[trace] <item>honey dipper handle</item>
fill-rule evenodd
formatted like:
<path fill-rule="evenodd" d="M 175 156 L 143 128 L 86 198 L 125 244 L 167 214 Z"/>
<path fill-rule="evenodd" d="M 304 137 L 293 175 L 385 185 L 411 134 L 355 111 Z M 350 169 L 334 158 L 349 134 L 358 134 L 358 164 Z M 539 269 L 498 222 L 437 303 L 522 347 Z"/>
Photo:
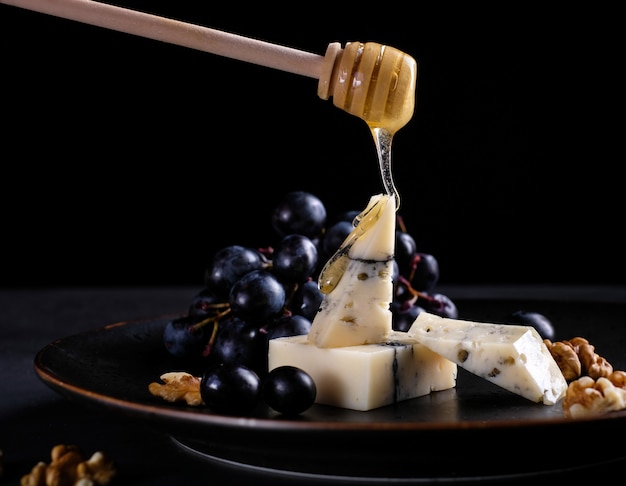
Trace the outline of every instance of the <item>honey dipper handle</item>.
<path fill-rule="evenodd" d="M 313 78 L 319 79 L 323 71 L 324 57 L 316 54 L 241 36 L 201 26 L 89 0 L 0 0 L 0 4 L 5 4 L 88 24 L 186 47 L 222 56 Z"/>

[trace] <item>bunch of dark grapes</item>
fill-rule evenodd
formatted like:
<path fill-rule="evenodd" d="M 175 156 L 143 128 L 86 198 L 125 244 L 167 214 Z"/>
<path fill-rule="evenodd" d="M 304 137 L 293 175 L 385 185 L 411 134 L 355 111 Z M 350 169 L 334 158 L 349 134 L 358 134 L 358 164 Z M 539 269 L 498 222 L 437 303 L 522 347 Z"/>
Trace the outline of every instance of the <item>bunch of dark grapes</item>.
<path fill-rule="evenodd" d="M 315 400 L 315 384 L 303 370 L 284 370 L 268 372 L 267 354 L 269 340 L 278 337 L 307 334 L 323 298 L 317 283 L 319 273 L 326 262 L 337 250 L 354 227 L 353 221 L 360 211 L 351 210 L 339 215 L 330 225 L 325 206 L 319 198 L 309 192 L 295 191 L 286 194 L 271 214 L 271 225 L 277 236 L 277 242 L 275 246 L 254 248 L 238 245 L 225 246 L 214 253 L 204 272 L 204 288 L 192 298 L 186 314 L 169 322 L 164 331 L 164 344 L 170 354 L 201 370 L 201 394 L 205 403 L 216 412 L 241 414 L 251 412 L 261 400 L 283 414 L 297 414 L 307 409 Z M 453 301 L 445 295 L 434 291 L 439 278 L 439 264 L 433 255 L 419 251 L 415 241 L 405 228 L 399 215 L 396 237 L 394 299 L 391 308 L 393 329 L 406 332 L 420 312 L 425 311 L 445 317 L 457 317 L 457 309 Z"/>

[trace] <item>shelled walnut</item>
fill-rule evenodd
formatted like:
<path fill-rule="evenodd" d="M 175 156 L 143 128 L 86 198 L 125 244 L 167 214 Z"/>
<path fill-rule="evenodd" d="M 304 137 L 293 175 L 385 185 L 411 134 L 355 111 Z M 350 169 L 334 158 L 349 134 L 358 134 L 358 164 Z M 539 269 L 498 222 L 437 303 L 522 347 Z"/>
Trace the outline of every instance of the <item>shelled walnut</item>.
<path fill-rule="evenodd" d="M 169 402 L 185 401 L 189 406 L 200 406 L 203 402 L 200 393 L 200 378 L 185 372 L 169 372 L 159 376 L 164 384 L 153 382 L 149 384 L 149 391 L 154 396 L 160 397 Z"/>
<path fill-rule="evenodd" d="M 584 376 L 577 379 L 570 383 L 563 401 L 563 408 L 566 416 L 574 418 L 611 412 L 626 409 L 626 388 L 623 386 L 626 381 L 626 373 L 622 371 L 617 371 L 606 377 L 602 376 L 594 380 L 591 376 Z"/>
<path fill-rule="evenodd" d="M 589 343 L 587 339 L 580 337 L 576 337 L 572 339 L 552 343 L 550 340 L 545 339 L 544 341 L 561 370 L 567 381 L 571 381 L 583 376 L 588 376 L 594 379 L 601 377 L 608 377 L 613 371 L 613 367 L 607 360 L 599 355 L 595 351 L 595 347 Z"/>
<path fill-rule="evenodd" d="M 626 409 L 626 372 L 614 370 L 612 365 L 604 358 L 595 352 L 595 347 L 582 337 L 576 337 L 572 339 L 556 342 L 545 339 L 545 343 L 569 384 L 562 405 L 565 416 L 574 418 L 611 412 Z"/>
<path fill-rule="evenodd" d="M 116 470 L 112 460 L 99 451 L 94 453 L 89 459 L 85 458 L 77 446 L 60 444 L 53 447 L 51 451 L 51 462 L 48 464 L 42 461 L 37 463 L 32 469 L 30 473 L 21 478 L 20 486 L 103 486 L 109 484 L 115 475 Z"/>

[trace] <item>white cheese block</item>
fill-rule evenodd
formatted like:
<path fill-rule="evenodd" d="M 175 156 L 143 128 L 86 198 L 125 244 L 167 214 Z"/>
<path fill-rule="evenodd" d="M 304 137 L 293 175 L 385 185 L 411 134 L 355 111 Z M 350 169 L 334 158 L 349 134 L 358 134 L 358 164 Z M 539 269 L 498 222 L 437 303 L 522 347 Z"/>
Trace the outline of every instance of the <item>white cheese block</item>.
<path fill-rule="evenodd" d="M 372 196 L 367 209 L 379 204 L 380 212 L 373 225 L 361 223 L 368 228 L 347 248 L 347 266 L 336 287 L 325 295 L 320 307 L 312 322 L 312 326 L 308 336 L 309 341 L 322 348 L 358 345 L 383 342 L 392 329 L 392 315 L 389 307 L 393 297 L 393 265 L 396 217 L 395 198 L 385 195 Z M 352 233 L 359 233 L 358 225 Z"/>
<path fill-rule="evenodd" d="M 461 367 L 493 383 L 534 402 L 552 405 L 564 397 L 568 385 L 559 368 L 539 334 L 532 326 L 483 323 L 445 318 L 422 312 L 416 319 L 407 333 L 433 351 L 456 363 Z"/>
<path fill-rule="evenodd" d="M 297 366 L 309 373 L 315 382 L 317 390 L 316 403 L 361 411 L 366 411 L 416 397 L 427 395 L 431 392 L 452 388 L 456 386 L 457 365 L 435 353 L 410 338 L 407 334 L 393 331 L 384 343 L 343 347 L 320 348 L 309 342 L 305 335 L 277 338 L 269 341 L 268 365 L 270 370 L 283 365 Z"/>

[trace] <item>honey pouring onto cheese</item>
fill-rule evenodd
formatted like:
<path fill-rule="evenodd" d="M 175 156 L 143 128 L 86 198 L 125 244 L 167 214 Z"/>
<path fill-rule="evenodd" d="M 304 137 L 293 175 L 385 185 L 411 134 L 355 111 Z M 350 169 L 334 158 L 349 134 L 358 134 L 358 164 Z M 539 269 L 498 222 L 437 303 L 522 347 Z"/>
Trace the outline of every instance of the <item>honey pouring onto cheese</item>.
<path fill-rule="evenodd" d="M 413 114 L 418 64 L 409 56 L 395 49 L 375 43 L 349 43 L 333 68 L 335 85 L 330 84 L 326 93 L 324 81 L 320 80 L 320 97 L 332 92 L 335 105 L 365 120 L 375 140 L 385 193 L 372 196 L 366 208 L 355 218 L 354 227 L 339 249 L 326 264 L 319 277 L 319 287 L 325 295 L 308 335 L 270 340 L 268 361 L 270 370 L 283 365 L 297 366 L 312 375 L 317 387 L 317 403 L 365 411 L 456 386 L 457 365 L 531 401 L 552 405 L 564 397 L 568 385 L 559 368 L 539 335 L 532 327 L 501 325 L 444 319 L 422 312 L 407 333 L 393 331 L 390 305 L 393 299 L 393 267 L 396 215 L 400 201 L 391 172 L 391 147 L 394 134 L 408 122 Z"/>
<path fill-rule="evenodd" d="M 366 207 L 355 219 L 353 229 L 334 256 L 327 262 L 319 277 L 320 290 L 327 296 L 313 322 L 309 340 L 319 347 L 347 346 L 383 342 L 391 329 L 391 314 L 389 306 L 393 299 L 393 267 L 396 214 L 400 199 L 392 177 L 391 162 L 391 147 L 394 134 L 408 123 L 414 111 L 417 76 L 417 63 L 412 57 L 395 48 L 375 43 L 351 42 L 341 51 L 336 45 L 330 44 L 326 59 L 337 58 L 330 70 L 330 83 L 325 82 L 326 76 L 321 78 L 318 93 L 322 98 L 332 93 L 334 105 L 363 119 L 370 128 L 376 145 L 381 175 L 386 194 L 373 196 Z"/>
<path fill-rule="evenodd" d="M 406 125 L 413 115 L 418 64 L 412 57 L 394 48 L 375 43 L 348 43 L 343 52 L 337 44 L 331 44 L 327 50 L 325 75 L 320 78 L 318 93 L 324 99 L 331 95 L 336 106 L 364 120 L 372 132 L 378 155 L 380 171 L 385 192 L 371 197 L 366 207 L 353 221 L 354 228 L 320 273 L 319 286 L 325 296 L 308 335 L 274 339 L 270 341 L 268 361 L 270 369 L 285 365 L 299 366 L 312 376 L 317 386 L 317 403 L 365 411 L 452 387 L 456 385 L 457 365 L 420 344 L 405 333 L 393 332 L 390 305 L 393 299 L 393 267 L 396 221 L 399 198 L 391 172 L 391 148 L 393 137 L 398 130 Z"/>
<path fill-rule="evenodd" d="M 567 383 L 540 337 L 531 327 L 488 324 L 441 318 L 422 312 L 407 333 L 392 331 L 390 305 L 393 295 L 392 278 L 396 214 L 400 200 L 393 182 L 391 167 L 392 136 L 413 117 L 417 70 L 417 64 L 412 57 L 394 48 L 376 43 L 331 43 L 323 56 L 179 21 L 90 0 L 63 0 L 57 3 L 38 0 L 0 0 L 2 3 L 270 67 L 318 79 L 318 94 L 323 100 L 333 96 L 333 105 L 364 120 L 370 128 L 375 141 L 385 193 L 372 196 L 365 209 L 354 221 L 354 229 L 320 274 L 320 287 L 326 294 L 308 335 L 272 339 L 269 345 L 269 369 L 286 364 L 301 367 L 314 378 L 318 390 L 316 402 L 359 410 L 368 410 L 456 386 L 457 365 L 532 401 L 550 405 L 563 398 L 567 389 Z"/>

